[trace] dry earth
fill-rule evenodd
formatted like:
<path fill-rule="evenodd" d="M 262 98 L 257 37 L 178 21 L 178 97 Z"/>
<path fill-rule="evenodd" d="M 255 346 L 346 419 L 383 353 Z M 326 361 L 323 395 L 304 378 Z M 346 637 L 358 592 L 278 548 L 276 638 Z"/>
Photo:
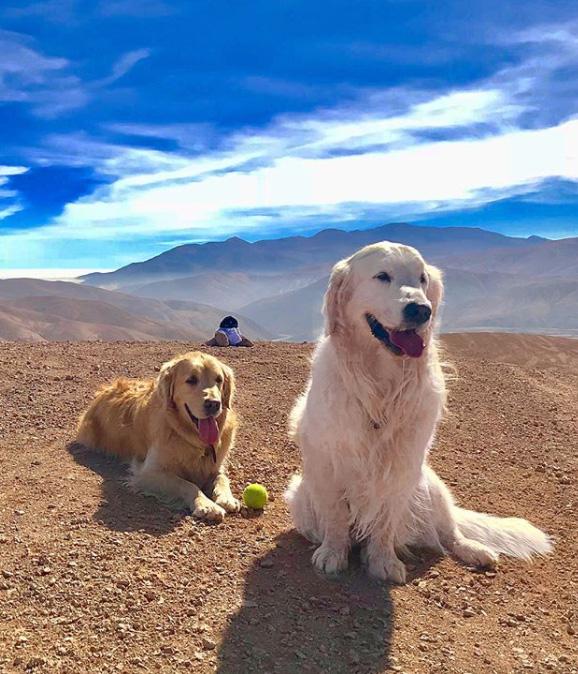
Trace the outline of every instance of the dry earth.
<path fill-rule="evenodd" d="M 92 453 L 67 453 L 77 416 L 98 384 L 117 375 L 150 376 L 161 362 L 187 346 L 181 343 L 0 343 L 0 671 L 53 673 L 148 672 L 218 672 L 222 674 L 433 672 L 577 672 L 578 584 L 576 411 L 578 384 L 577 342 L 563 339 L 480 334 L 447 338 L 447 356 L 458 366 L 459 379 L 452 383 L 450 407 L 431 460 L 462 502 L 479 509 L 527 517 L 556 537 L 556 554 L 530 564 L 503 559 L 496 573 L 477 572 L 449 559 L 436 559 L 424 553 L 414 562 L 410 584 L 396 588 L 368 580 L 358 567 L 332 581 L 315 574 L 310 564 L 311 547 L 293 531 L 281 496 L 289 475 L 299 466 L 299 454 L 284 434 L 288 409 L 307 378 L 311 345 L 262 344 L 251 350 L 226 350 L 218 354 L 236 369 L 239 384 L 238 405 L 243 423 L 230 471 L 237 494 L 248 481 L 260 481 L 268 486 L 273 500 L 261 516 L 231 516 L 221 526 L 200 525 L 184 513 L 171 512 L 152 499 L 132 494 L 122 485 L 122 468 Z"/>

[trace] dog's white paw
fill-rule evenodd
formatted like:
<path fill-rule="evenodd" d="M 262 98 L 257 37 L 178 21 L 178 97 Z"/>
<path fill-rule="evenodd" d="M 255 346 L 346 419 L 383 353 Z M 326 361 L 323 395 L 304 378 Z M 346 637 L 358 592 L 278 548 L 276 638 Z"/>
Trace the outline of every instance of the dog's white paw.
<path fill-rule="evenodd" d="M 241 505 L 240 501 L 236 499 L 230 494 L 226 495 L 222 494 L 220 495 L 215 495 L 215 503 L 222 507 L 226 512 L 231 513 L 236 513 L 240 511 Z"/>
<path fill-rule="evenodd" d="M 377 560 L 368 559 L 368 568 L 370 575 L 378 579 L 398 584 L 405 584 L 407 579 L 407 573 L 405 565 L 397 556 L 390 556 Z"/>
<path fill-rule="evenodd" d="M 474 540 L 466 538 L 462 538 L 453 545 L 453 553 L 462 561 L 469 565 L 487 568 L 493 568 L 497 565 L 498 559 L 498 555 L 485 545 Z"/>
<path fill-rule="evenodd" d="M 312 562 L 317 569 L 327 574 L 335 574 L 345 570 L 348 565 L 348 550 L 335 550 L 323 544 L 315 550 L 315 551 L 312 557 Z"/>
<path fill-rule="evenodd" d="M 222 522 L 225 517 L 225 510 L 219 505 L 206 498 L 196 500 L 194 506 L 192 513 L 196 518 L 210 522 Z"/>

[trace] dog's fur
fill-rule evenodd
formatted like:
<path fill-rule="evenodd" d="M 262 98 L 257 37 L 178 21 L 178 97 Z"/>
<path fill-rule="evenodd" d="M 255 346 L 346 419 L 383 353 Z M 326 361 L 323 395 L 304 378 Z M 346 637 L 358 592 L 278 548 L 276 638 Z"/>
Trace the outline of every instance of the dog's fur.
<path fill-rule="evenodd" d="M 290 432 L 302 451 L 303 475 L 292 477 L 286 496 L 296 528 L 318 546 L 313 556 L 314 566 L 330 574 L 347 568 L 349 548 L 354 542 L 363 544 L 363 556 L 371 575 L 403 584 L 407 570 L 397 555 L 409 546 L 427 547 L 451 553 L 470 565 L 493 566 L 499 553 L 525 558 L 551 551 L 550 538 L 522 518 L 498 518 L 457 507 L 448 488 L 428 465 L 426 458 L 445 404 L 445 384 L 432 327 L 443 296 L 441 271 L 425 263 L 418 251 L 408 246 L 384 242 L 366 247 L 334 266 L 325 300 L 325 334 L 316 346 L 309 385 L 292 410 Z M 368 313 L 390 332 L 408 328 L 402 309 L 410 302 L 426 305 L 433 311 L 430 319 L 416 329 L 426 346 L 420 357 L 401 355 L 377 339 L 368 326 Z"/>
<path fill-rule="evenodd" d="M 192 352 L 176 357 L 163 365 L 157 380 L 139 380 L 119 379 L 99 391 L 88 409 L 80 418 L 77 435 L 78 442 L 88 447 L 114 455 L 132 463 L 131 485 L 139 491 L 153 494 L 170 503 L 183 502 L 197 518 L 220 522 L 227 512 L 238 512 L 240 503 L 233 497 L 225 471 L 226 458 L 234 442 L 237 425 L 236 415 L 232 408 L 235 385 L 233 371 L 214 357 L 200 352 Z M 190 417 L 185 405 L 198 420 L 209 417 L 204 404 L 208 400 L 219 406 L 214 415 L 220 433 L 213 449 L 201 440 L 197 425 Z"/>

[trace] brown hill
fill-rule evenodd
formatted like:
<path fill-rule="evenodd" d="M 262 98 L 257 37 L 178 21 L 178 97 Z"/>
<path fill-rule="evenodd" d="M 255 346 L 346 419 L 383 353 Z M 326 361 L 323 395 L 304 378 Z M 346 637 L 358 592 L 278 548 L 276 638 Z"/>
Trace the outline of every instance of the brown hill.
<path fill-rule="evenodd" d="M 446 337 L 448 355 L 460 374 L 451 384 L 448 414 L 432 450 L 431 461 L 462 503 L 483 511 L 526 517 L 550 533 L 557 543 L 553 556 L 530 563 L 502 559 L 496 572 L 479 572 L 422 550 L 410 561 L 411 581 L 401 588 L 372 582 L 361 571 L 355 557 L 350 572 L 332 580 L 318 575 L 311 566 L 311 546 L 294 532 L 281 494 L 301 459 L 286 435 L 287 413 L 308 377 L 311 345 L 262 343 L 253 349 L 213 350 L 235 368 L 238 382 L 237 406 L 242 422 L 230 469 L 233 491 L 238 495 L 248 482 L 259 481 L 268 487 L 272 499 L 262 515 L 230 516 L 221 526 L 205 526 L 125 487 L 123 467 L 90 452 L 67 453 L 66 444 L 73 438 L 76 419 L 97 386 L 115 376 L 153 376 L 160 362 L 189 347 L 191 342 L 120 343 L 0 344 L 0 606 L 0 670 L 12 673 L 39 672 L 131 672 L 248 674 L 301 672 L 343 674 L 382 674 L 393 671 L 421 674 L 556 672 L 571 674 L 576 668 L 576 595 L 578 591 L 578 511 L 575 497 L 578 477 L 577 375 L 574 341 L 547 338 L 478 334 Z M 549 353 L 557 354 L 546 367 L 543 360 Z"/>
<path fill-rule="evenodd" d="M 252 302 L 303 287 L 315 279 L 317 275 L 305 272 L 294 276 L 283 274 L 252 274 L 239 272 L 211 271 L 192 276 L 134 286 L 123 286 L 124 291 L 143 297 L 148 297 L 163 300 L 174 300 L 195 301 L 232 311 Z"/>
<path fill-rule="evenodd" d="M 225 313 L 222 309 L 191 302 L 164 302 L 153 299 L 146 299 L 75 283 L 29 279 L 0 280 L 0 339 L 63 340 L 101 339 L 108 340 L 120 339 L 124 340 L 183 339 L 201 340 L 210 337 Z M 272 334 L 250 320 L 240 316 L 243 331 L 252 339 L 270 338 Z"/>
<path fill-rule="evenodd" d="M 549 369 L 553 368 L 578 374 L 578 339 L 539 335 L 495 333 L 451 333 L 443 335 L 442 340 L 447 352 L 459 354 L 459 357 L 482 362 L 504 363 L 511 364 L 528 369 Z"/>
<path fill-rule="evenodd" d="M 23 298 L 17 301 L 7 302 L 0 302 L 0 340 L 29 340 L 33 341 L 70 340 L 131 340 L 172 339 L 177 332 L 182 340 L 188 336 L 186 330 L 138 317 L 111 305 L 93 300 L 74 300 L 66 298 L 46 296 L 39 298 Z M 201 335 L 197 333 L 193 338 L 200 339 Z"/>

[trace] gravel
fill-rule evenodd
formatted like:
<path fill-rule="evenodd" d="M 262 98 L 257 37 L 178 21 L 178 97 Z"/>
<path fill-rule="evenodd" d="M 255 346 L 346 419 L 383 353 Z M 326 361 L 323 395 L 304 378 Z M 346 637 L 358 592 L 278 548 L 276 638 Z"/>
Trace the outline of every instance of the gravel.
<path fill-rule="evenodd" d="M 442 673 L 578 672 L 576 625 L 578 611 L 577 458 L 578 360 L 555 340 L 539 344 L 556 352 L 553 365 L 540 367 L 528 339 L 511 364 L 486 358 L 484 335 L 468 337 L 467 351 L 452 346 L 447 355 L 458 367 L 459 377 L 451 383 L 449 411 L 433 450 L 432 462 L 463 504 L 483 511 L 529 518 L 556 538 L 556 554 L 531 564 L 502 558 L 496 571 L 482 572 L 420 552 L 411 562 L 410 582 L 401 588 L 368 580 L 354 554 L 351 570 L 338 579 L 322 578 L 310 567 L 311 546 L 294 532 L 281 495 L 291 474 L 300 464 L 299 453 L 286 437 L 287 413 L 307 378 L 312 345 L 260 344 L 253 349 L 213 351 L 235 368 L 238 382 L 237 406 L 242 425 L 229 469 L 236 495 L 251 481 L 265 484 L 272 498 L 262 514 L 245 512 L 214 526 L 197 523 L 185 512 L 171 511 L 152 498 L 131 493 L 123 484 L 124 469 L 112 460 L 82 451 L 68 451 L 77 417 L 98 385 L 116 376 L 152 376 L 160 363 L 192 346 L 174 343 L 0 343 L 0 673 L 219 672 L 229 674 L 363 673 L 402 672 L 410 674 Z M 503 335 L 500 360 L 506 360 L 516 335 Z"/>

